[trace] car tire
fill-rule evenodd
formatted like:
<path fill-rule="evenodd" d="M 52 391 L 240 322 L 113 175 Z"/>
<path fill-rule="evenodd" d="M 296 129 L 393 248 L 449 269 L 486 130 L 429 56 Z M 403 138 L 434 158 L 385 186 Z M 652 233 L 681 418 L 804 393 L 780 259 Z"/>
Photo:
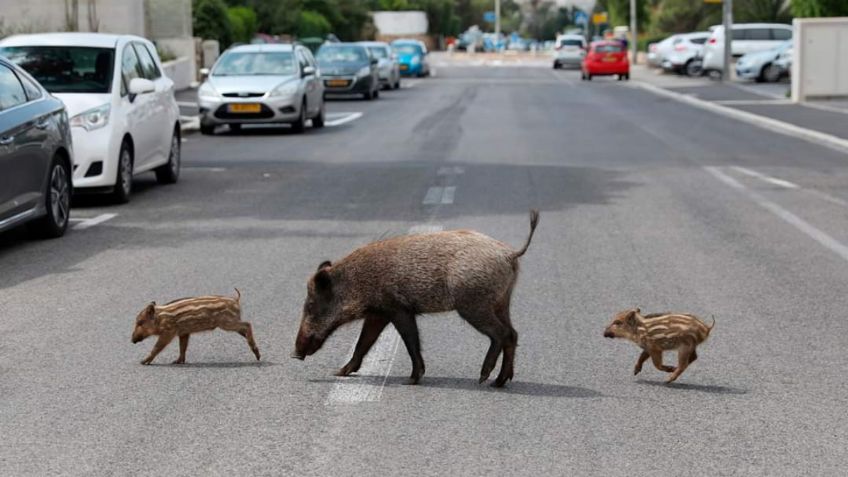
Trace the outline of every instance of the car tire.
<path fill-rule="evenodd" d="M 325 125 L 325 106 L 326 105 L 322 104 L 319 114 L 314 118 L 312 120 L 312 128 L 323 128 Z"/>
<path fill-rule="evenodd" d="M 400 76 L 398 76 L 396 81 L 394 84 L 394 89 L 397 90 L 401 88 L 401 83 Z"/>
<path fill-rule="evenodd" d="M 587 74 L 586 76 L 586 80 L 589 81 L 593 80 L 592 79 L 592 75 L 591 74 Z"/>
<path fill-rule="evenodd" d="M 624 76 L 624 80 L 629 81 L 630 77 L 629 73 L 626 73 Z"/>
<path fill-rule="evenodd" d="M 556 69 L 560 69 L 560 67 L 559 63 L 555 61 L 553 64 L 553 69 L 558 70 Z"/>
<path fill-rule="evenodd" d="M 45 206 L 46 212 L 45 216 L 32 223 L 32 229 L 40 238 L 57 238 L 63 236 L 68 227 L 72 186 L 72 182 L 70 168 L 62 156 L 56 155 L 51 162 L 48 178 L 47 189 L 45 195 Z"/>
<path fill-rule="evenodd" d="M 683 68 L 683 72 L 689 77 L 699 77 L 703 75 L 702 63 L 700 60 L 692 59 L 685 64 Z"/>
<path fill-rule="evenodd" d="M 170 147 L 168 163 L 165 164 L 155 169 L 156 178 L 158 183 L 163 184 L 173 184 L 177 182 L 180 174 L 181 164 L 181 139 L 179 129 L 175 128 L 172 138 Z"/>
<path fill-rule="evenodd" d="M 374 91 L 374 96 L 373 94 L 374 99 L 378 99 L 380 95 L 380 91 L 379 88 Z"/>
<path fill-rule="evenodd" d="M 214 135 L 215 133 L 215 125 L 211 124 L 205 124 L 201 121 L 200 127 L 200 131 L 202 135 Z"/>
<path fill-rule="evenodd" d="M 120 149 L 118 161 L 118 167 L 116 175 L 116 181 L 110 197 L 113 203 L 122 204 L 129 202 L 132 191 L 133 173 L 132 175 L 133 163 L 133 155 L 129 143 L 125 140 L 122 144 Z"/>
<path fill-rule="evenodd" d="M 306 115 L 307 105 L 305 97 L 302 103 L 299 118 L 291 124 L 292 130 L 297 133 L 302 133 L 305 129 Z"/>
<path fill-rule="evenodd" d="M 772 63 L 766 65 L 763 69 L 761 74 L 761 78 L 766 82 L 777 83 L 780 79 L 781 74 L 779 68 Z"/>
<path fill-rule="evenodd" d="M 369 90 L 368 92 L 363 95 L 366 100 L 373 100 L 375 97 L 375 93 L 373 90 Z"/>

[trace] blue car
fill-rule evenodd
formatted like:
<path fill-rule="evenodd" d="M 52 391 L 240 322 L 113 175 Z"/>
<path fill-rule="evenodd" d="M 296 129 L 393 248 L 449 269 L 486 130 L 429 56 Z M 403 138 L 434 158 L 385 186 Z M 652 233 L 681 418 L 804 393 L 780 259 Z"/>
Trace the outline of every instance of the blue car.
<path fill-rule="evenodd" d="M 397 56 L 401 75 L 406 76 L 416 76 L 420 77 L 430 75 L 430 70 L 427 58 L 427 51 L 425 46 L 420 41 L 414 40 L 397 40 L 392 43 L 392 48 Z"/>

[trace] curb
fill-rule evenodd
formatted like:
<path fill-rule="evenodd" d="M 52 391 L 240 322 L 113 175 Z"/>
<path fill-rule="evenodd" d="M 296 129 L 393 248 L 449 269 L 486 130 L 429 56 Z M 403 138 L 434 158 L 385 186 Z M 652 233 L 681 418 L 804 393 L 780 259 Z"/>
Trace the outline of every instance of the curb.
<path fill-rule="evenodd" d="M 200 126 L 200 121 L 199 116 L 180 116 L 179 118 L 182 132 L 193 132 L 199 130 Z"/>
<path fill-rule="evenodd" d="M 641 88 L 657 95 L 662 96 L 705 110 L 763 128 L 770 131 L 805 140 L 817 145 L 822 145 L 843 153 L 848 153 L 848 140 L 829 134 L 788 123 L 764 116 L 736 109 L 668 90 L 651 84 L 636 80 L 631 83 L 633 86 Z"/>

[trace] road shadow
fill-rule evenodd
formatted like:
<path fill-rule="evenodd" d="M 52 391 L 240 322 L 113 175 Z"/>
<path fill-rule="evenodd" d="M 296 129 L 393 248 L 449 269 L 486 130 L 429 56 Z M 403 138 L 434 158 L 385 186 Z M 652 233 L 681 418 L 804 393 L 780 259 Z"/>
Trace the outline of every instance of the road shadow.
<path fill-rule="evenodd" d="M 242 362 L 189 362 L 182 364 L 174 364 L 166 362 L 149 364 L 149 366 L 156 367 L 178 369 L 201 368 L 226 369 L 229 368 L 260 368 L 278 366 L 280 363 L 268 361 L 246 361 Z"/>
<path fill-rule="evenodd" d="M 657 387 L 661 387 L 674 390 L 703 392 L 706 393 L 724 395 L 743 395 L 748 394 L 748 390 L 744 389 L 715 385 L 704 385 L 676 382 L 668 384 L 663 381 L 655 381 L 637 380 L 637 384 Z"/>

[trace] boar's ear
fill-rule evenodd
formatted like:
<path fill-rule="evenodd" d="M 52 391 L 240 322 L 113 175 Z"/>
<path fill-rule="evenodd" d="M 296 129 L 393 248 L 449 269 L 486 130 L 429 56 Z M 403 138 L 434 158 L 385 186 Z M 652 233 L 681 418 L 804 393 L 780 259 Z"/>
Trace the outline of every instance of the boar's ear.
<path fill-rule="evenodd" d="M 319 271 L 325 268 L 332 266 L 332 264 L 329 260 L 323 262 L 318 266 L 317 270 Z"/>
<path fill-rule="evenodd" d="M 314 279 L 315 289 L 319 294 L 324 295 L 330 295 L 332 292 L 332 280 L 329 272 L 324 268 L 322 268 L 315 274 Z"/>

